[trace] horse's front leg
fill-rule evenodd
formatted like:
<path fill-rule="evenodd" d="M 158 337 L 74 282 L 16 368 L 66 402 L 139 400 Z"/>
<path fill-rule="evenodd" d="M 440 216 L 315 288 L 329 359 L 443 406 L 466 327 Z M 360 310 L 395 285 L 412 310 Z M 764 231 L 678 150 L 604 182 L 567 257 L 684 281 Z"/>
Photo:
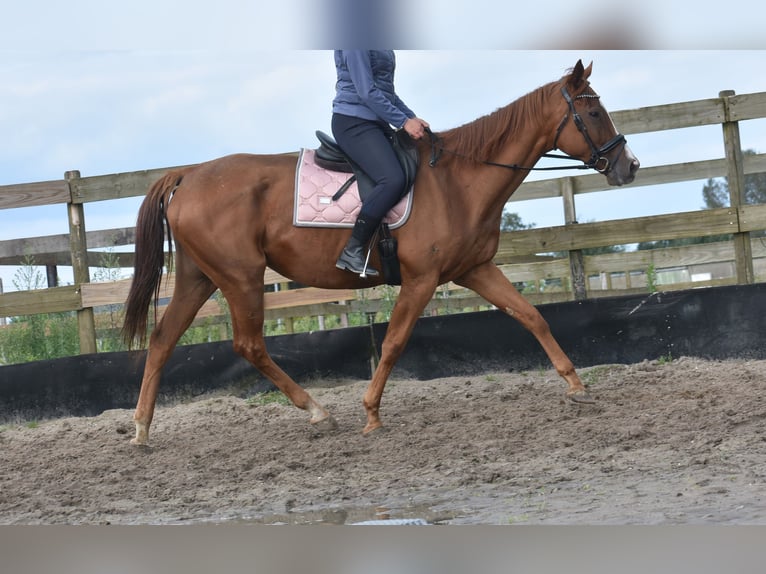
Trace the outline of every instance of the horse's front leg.
<path fill-rule="evenodd" d="M 381 398 L 387 380 L 397 360 L 403 351 L 417 321 L 434 292 L 438 283 L 438 278 L 432 278 L 403 283 L 391 316 L 386 334 L 382 344 L 380 361 L 373 375 L 372 380 L 366 391 L 363 402 L 367 415 L 367 423 L 363 430 L 364 435 L 382 426 L 379 414 Z"/>
<path fill-rule="evenodd" d="M 476 267 L 454 281 L 458 284 L 471 289 L 504 312 L 515 319 L 534 335 L 548 356 L 557 372 L 565 379 L 568 385 L 567 395 L 573 402 L 588 403 L 594 402 L 582 383 L 571 361 L 558 344 L 551 332 L 548 324 L 536 308 L 525 299 L 494 263 L 488 262 Z"/>

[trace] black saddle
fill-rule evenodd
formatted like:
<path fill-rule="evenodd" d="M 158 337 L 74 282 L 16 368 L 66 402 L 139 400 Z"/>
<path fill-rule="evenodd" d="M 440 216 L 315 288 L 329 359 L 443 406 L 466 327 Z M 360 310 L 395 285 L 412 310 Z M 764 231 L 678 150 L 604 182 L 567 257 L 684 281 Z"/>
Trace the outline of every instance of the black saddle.
<path fill-rule="evenodd" d="M 316 134 L 321 146 L 315 150 L 315 160 L 317 165 L 328 170 L 355 174 L 333 195 L 333 200 L 339 199 L 353 182 L 357 180 L 360 197 L 363 202 L 374 188 L 374 184 L 368 175 L 345 154 L 331 136 L 318 130 Z M 392 145 L 405 173 L 406 184 L 402 192 L 402 197 L 410 190 L 414 182 L 418 165 L 418 154 L 416 146 L 410 137 L 402 130 L 393 133 Z"/>

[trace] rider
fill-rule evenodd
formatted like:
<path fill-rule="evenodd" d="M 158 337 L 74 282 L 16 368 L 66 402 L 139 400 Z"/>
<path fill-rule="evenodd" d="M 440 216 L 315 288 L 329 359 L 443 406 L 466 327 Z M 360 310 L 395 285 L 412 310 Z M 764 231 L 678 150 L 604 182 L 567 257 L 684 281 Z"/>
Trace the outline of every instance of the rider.
<path fill-rule="evenodd" d="M 333 101 L 332 132 L 339 146 L 374 182 L 373 191 L 365 201 L 355 222 L 352 234 L 336 263 L 336 267 L 360 274 L 379 275 L 375 269 L 365 269 L 366 259 L 364 249 L 386 214 L 401 198 L 405 185 L 405 175 L 392 147 L 393 128 L 403 129 L 414 139 L 421 139 L 429 124 L 416 116 L 395 93 L 394 84 L 395 56 L 393 51 L 335 50 L 334 55 L 337 74 L 336 95 Z"/>

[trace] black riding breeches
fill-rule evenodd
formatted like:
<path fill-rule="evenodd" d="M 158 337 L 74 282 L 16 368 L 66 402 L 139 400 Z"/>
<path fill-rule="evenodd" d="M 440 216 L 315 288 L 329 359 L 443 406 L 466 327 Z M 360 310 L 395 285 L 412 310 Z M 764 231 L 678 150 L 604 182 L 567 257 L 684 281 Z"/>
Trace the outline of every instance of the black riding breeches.
<path fill-rule="evenodd" d="M 391 139 L 393 131 L 387 124 L 335 113 L 332 117 L 332 132 L 339 146 L 373 181 L 375 185 L 372 193 L 363 203 L 359 217 L 381 220 L 403 195 L 406 180 L 402 167 L 393 149 Z"/>

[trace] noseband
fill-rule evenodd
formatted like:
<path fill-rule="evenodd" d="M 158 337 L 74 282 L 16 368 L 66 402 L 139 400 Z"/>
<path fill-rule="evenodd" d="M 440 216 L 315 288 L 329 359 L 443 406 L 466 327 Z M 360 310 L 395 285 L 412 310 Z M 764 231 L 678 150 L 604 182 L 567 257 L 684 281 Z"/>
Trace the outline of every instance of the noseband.
<path fill-rule="evenodd" d="M 618 156 L 622 154 L 626 143 L 626 139 L 623 134 L 619 133 L 599 148 L 596 147 L 591 138 L 584 122 L 574 107 L 574 100 L 579 99 L 594 98 L 598 100 L 599 96 L 595 94 L 581 94 L 572 98 L 564 85 L 561 90 L 563 96 L 569 107 L 569 111 L 564 117 L 558 126 L 553 145 L 553 149 L 558 149 L 557 144 L 559 137 L 567 122 L 570 114 L 571 114 L 576 127 L 583 136 L 591 151 L 591 156 L 588 162 L 585 162 L 584 168 L 593 168 L 600 173 L 606 174 L 610 168 L 610 161 L 605 155 L 622 143 L 623 147 Z M 548 156 L 551 157 L 563 157 L 569 159 L 575 159 L 570 156 Z"/>

